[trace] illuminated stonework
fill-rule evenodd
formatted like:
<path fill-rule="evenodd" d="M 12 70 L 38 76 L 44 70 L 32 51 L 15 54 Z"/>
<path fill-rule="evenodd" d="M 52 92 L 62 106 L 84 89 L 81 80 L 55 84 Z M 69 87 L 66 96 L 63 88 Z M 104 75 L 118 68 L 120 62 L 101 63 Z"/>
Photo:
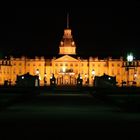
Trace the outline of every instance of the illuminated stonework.
<path fill-rule="evenodd" d="M 68 28 L 64 30 L 64 34 L 63 38 L 60 43 L 59 49 L 59 54 L 64 55 L 57 58 L 50 59 L 46 59 L 43 57 L 37 57 L 37 56 L 33 59 L 24 56 L 20 58 L 15 58 L 11 56 L 7 58 L 0 59 L 0 84 L 3 85 L 5 80 L 9 80 L 12 85 L 16 85 L 16 79 L 17 75 L 22 75 L 29 72 L 29 74 L 34 75 L 39 75 L 40 81 L 40 85 L 44 85 L 45 84 L 50 85 L 50 76 L 51 78 L 53 73 L 55 77 L 57 86 L 58 85 L 76 85 L 76 80 L 79 74 L 80 74 L 80 78 L 84 79 L 83 80 L 83 85 L 93 85 L 93 81 L 95 76 L 101 76 L 105 74 L 112 76 L 116 76 L 117 84 L 119 86 L 121 86 L 123 81 L 129 81 L 130 85 L 132 85 L 134 81 L 136 82 L 136 86 L 140 86 L 140 60 L 135 60 L 131 63 L 134 67 L 126 70 L 128 62 L 124 61 L 122 57 L 118 59 L 113 59 L 109 57 L 104 59 L 94 58 L 95 57 L 90 57 L 86 59 L 83 59 L 79 57 L 68 55 L 71 54 L 73 55 L 76 54 L 76 46 L 74 42 L 71 34 L 71 30 Z"/>
<path fill-rule="evenodd" d="M 59 50 L 59 54 L 64 55 L 64 54 L 68 54 L 75 55 L 76 53 L 76 46 L 71 33 L 71 29 L 65 29 L 64 32 L 63 38 L 60 43 Z"/>

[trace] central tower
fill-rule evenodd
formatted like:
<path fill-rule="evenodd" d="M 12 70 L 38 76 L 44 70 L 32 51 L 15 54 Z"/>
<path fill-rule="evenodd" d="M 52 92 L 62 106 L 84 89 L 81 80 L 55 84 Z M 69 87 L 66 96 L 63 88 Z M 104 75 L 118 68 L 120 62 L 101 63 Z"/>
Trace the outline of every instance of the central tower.
<path fill-rule="evenodd" d="M 69 16 L 67 13 L 67 27 L 64 31 L 64 34 L 59 46 L 59 54 L 63 55 L 66 54 L 76 55 L 76 46 L 71 33 L 72 32 L 70 28 L 69 30 Z"/>

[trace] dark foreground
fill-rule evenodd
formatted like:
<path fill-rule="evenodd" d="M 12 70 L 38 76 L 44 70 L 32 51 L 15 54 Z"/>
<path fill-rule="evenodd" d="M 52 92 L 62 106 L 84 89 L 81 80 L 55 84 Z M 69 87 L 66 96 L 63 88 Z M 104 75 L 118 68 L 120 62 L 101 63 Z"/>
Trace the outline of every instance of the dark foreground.
<path fill-rule="evenodd" d="M 120 134 L 132 134 L 140 132 L 140 116 L 139 103 L 138 105 L 140 99 L 138 94 L 135 98 L 133 97 L 138 103 L 132 106 L 138 108 L 133 110 L 130 106 L 134 104 L 130 102 L 130 96 L 128 101 L 128 102 L 122 100 L 122 95 L 121 97 L 117 95 L 100 96 L 97 94 L 85 90 L 81 91 L 73 90 L 70 91 L 60 90 L 56 92 L 51 90 L 47 91 L 43 90 L 45 91 L 39 93 L 34 91 L 25 94 L 21 93 L 1 93 L 0 98 L 1 107 L 0 110 L 0 122 L 1 136 L 3 133 L 5 137 L 20 135 L 21 136 L 31 136 L 33 137 L 37 135 L 42 136 L 47 136 L 51 133 L 53 133 L 52 137 L 56 136 L 56 132 L 60 135 L 64 135 L 68 132 L 71 137 L 74 134 L 78 134 L 79 138 L 87 134 L 87 136 L 92 135 L 92 136 L 97 134 L 97 132 L 101 134 L 104 133 L 107 135 L 111 135 L 111 133 L 115 133 L 117 137 Z M 103 135 L 98 135 L 99 137 Z"/>

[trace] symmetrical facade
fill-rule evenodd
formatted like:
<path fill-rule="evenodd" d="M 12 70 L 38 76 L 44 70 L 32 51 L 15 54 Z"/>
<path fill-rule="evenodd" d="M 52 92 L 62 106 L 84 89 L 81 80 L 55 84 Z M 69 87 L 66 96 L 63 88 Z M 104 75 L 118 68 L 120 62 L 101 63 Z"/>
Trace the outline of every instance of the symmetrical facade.
<path fill-rule="evenodd" d="M 0 60 L 0 84 L 3 85 L 5 80 L 6 80 L 10 81 L 12 85 L 16 85 L 16 81 L 17 75 L 22 75 L 26 73 L 30 73 L 32 75 L 39 75 L 40 83 L 40 85 L 44 85 L 46 83 L 48 86 L 50 83 L 50 79 L 53 73 L 54 77 L 55 76 L 57 85 L 74 85 L 76 84 L 76 80 L 79 74 L 80 74 L 80 76 L 83 80 L 83 85 L 93 85 L 93 81 L 95 76 L 100 76 L 104 74 L 106 74 L 112 76 L 116 76 L 116 79 L 118 83 L 118 86 L 121 86 L 123 81 L 129 81 L 129 85 L 132 85 L 135 81 L 136 85 L 136 86 L 140 86 L 140 60 L 135 60 L 128 66 L 128 62 L 124 61 L 122 57 L 118 59 L 112 59 L 111 57 L 105 58 L 107 59 L 102 59 L 91 57 L 84 59 L 81 58 L 76 56 L 76 45 L 73 39 L 72 34 L 72 30 L 67 26 L 68 27 L 64 30 L 64 34 L 62 39 L 60 42 L 59 51 L 60 57 L 58 58 L 55 57 L 51 59 L 45 59 L 45 57 L 37 57 L 37 56 L 33 59 L 23 56 L 20 58 L 15 58 L 11 56 L 9 58 L 5 58 Z"/>

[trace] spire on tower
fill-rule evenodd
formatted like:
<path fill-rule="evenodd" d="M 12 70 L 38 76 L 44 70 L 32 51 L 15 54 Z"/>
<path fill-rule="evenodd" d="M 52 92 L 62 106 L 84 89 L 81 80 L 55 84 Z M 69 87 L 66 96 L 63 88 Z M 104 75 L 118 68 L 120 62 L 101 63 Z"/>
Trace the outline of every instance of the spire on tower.
<path fill-rule="evenodd" d="M 63 55 L 61 54 L 65 55 L 63 54 L 68 54 L 75 55 L 76 53 L 76 46 L 71 33 L 71 29 L 69 29 L 69 13 L 67 13 L 67 20 L 66 29 L 64 29 L 64 34 L 59 46 L 59 54 Z"/>
<path fill-rule="evenodd" d="M 67 30 L 69 27 L 69 13 L 67 13 Z"/>

